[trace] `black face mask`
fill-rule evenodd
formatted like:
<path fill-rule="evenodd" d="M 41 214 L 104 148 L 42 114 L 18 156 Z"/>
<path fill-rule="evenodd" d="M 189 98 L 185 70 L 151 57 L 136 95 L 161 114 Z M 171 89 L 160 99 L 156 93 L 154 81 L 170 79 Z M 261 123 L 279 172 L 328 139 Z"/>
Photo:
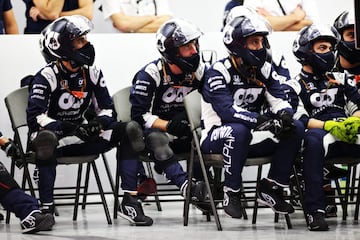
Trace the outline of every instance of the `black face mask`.
<path fill-rule="evenodd" d="M 252 50 L 248 49 L 248 50 L 244 57 L 242 57 L 242 61 L 243 60 L 245 65 L 251 66 L 255 66 L 260 67 L 265 63 L 267 57 L 267 53 L 266 48 L 262 48 L 258 50 Z"/>
<path fill-rule="evenodd" d="M 93 45 L 89 42 L 81 48 L 74 51 L 73 56 L 73 57 L 70 62 L 73 68 L 81 66 L 86 65 L 90 66 L 93 65 L 95 58 L 95 50 Z"/>
<path fill-rule="evenodd" d="M 321 75 L 328 71 L 329 71 L 334 67 L 335 61 L 335 53 L 331 51 L 330 52 L 324 53 L 312 53 L 309 59 L 309 63 L 311 66 L 315 74 Z"/>
<path fill-rule="evenodd" d="M 352 64 L 359 62 L 360 62 L 360 50 L 356 49 L 355 46 L 355 41 L 348 42 L 346 41 L 341 41 L 338 46 L 338 50 L 340 55 L 344 57 L 346 60 Z"/>
<path fill-rule="evenodd" d="M 199 65 L 200 61 L 200 55 L 197 53 L 189 57 L 176 57 L 173 62 L 175 64 L 184 72 L 187 73 L 195 72 Z"/>

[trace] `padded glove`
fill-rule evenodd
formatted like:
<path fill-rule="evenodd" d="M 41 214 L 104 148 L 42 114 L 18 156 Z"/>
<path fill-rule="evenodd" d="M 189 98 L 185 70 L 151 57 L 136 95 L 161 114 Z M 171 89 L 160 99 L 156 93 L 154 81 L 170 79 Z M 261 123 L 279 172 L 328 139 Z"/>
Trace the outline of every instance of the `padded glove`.
<path fill-rule="evenodd" d="M 15 161 L 15 165 L 19 168 L 22 168 L 23 166 L 23 162 L 22 162 L 20 150 L 18 146 L 10 139 L 9 138 L 9 142 L 5 143 L 5 145 L 1 146 L 1 149 L 5 152 L 7 156 L 13 158 L 11 159 Z"/>
<path fill-rule="evenodd" d="M 11 157 L 17 159 L 21 157 L 20 150 L 16 144 L 10 139 L 9 140 L 5 145 L 1 146 L 1 149 L 5 152 L 8 157 Z"/>
<path fill-rule="evenodd" d="M 102 127 L 99 121 L 93 120 L 86 123 L 88 124 L 83 124 L 77 125 L 71 122 L 65 121 L 62 122 L 62 127 L 63 133 L 65 136 L 74 135 L 80 138 L 81 140 L 86 141 L 93 141 L 97 139 Z"/>
<path fill-rule="evenodd" d="M 281 133 L 281 137 L 287 137 L 291 135 L 295 132 L 295 129 L 296 127 L 294 123 L 291 115 L 288 111 L 284 110 L 282 110 L 277 113 L 278 117 L 282 122 L 282 124 L 283 128 Z"/>
<path fill-rule="evenodd" d="M 354 138 L 350 140 L 355 143 L 357 139 L 357 134 L 359 133 L 360 123 L 360 118 L 358 117 L 349 117 L 345 119 L 344 122 L 346 129 L 349 135 L 353 137 Z"/>
<path fill-rule="evenodd" d="M 68 121 L 63 121 L 61 124 L 61 128 L 64 136 L 72 135 L 77 127 L 78 127 L 78 125 Z"/>
<path fill-rule="evenodd" d="M 276 138 L 280 138 L 283 128 L 282 121 L 278 119 L 271 118 L 267 116 L 263 115 L 259 115 L 259 116 L 257 119 L 257 123 L 254 129 L 254 130 L 261 131 L 269 131 L 273 133 Z"/>
<path fill-rule="evenodd" d="M 325 121 L 323 129 L 328 132 L 329 132 L 340 140 L 344 142 L 352 144 L 356 142 L 356 134 L 350 134 L 349 130 L 348 132 L 345 125 L 345 121 L 339 121 L 327 120 L 329 121 Z"/>
<path fill-rule="evenodd" d="M 91 121 L 87 124 L 81 124 L 75 129 L 74 134 L 76 136 L 80 138 L 81 140 L 86 141 L 94 141 L 98 138 L 102 128 L 100 122 L 96 121 Z"/>
<path fill-rule="evenodd" d="M 191 136 L 191 132 L 188 120 L 187 121 L 187 116 L 185 111 L 182 112 L 177 114 L 167 123 L 166 129 L 168 133 L 178 137 L 187 136 Z"/>

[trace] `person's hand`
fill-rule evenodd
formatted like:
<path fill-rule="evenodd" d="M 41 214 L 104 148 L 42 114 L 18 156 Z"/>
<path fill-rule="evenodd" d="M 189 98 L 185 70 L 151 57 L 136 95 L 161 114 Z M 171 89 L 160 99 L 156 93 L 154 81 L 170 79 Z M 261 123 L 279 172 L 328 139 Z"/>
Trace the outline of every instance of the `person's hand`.
<path fill-rule="evenodd" d="M 168 133 L 178 137 L 187 136 L 191 136 L 191 132 L 188 120 L 187 121 L 187 116 L 185 111 L 179 113 L 172 118 L 167 124 L 166 129 Z"/>
<path fill-rule="evenodd" d="M 64 136 L 74 135 L 73 134 L 74 132 L 78 126 L 75 124 L 71 122 L 67 121 L 62 121 L 61 125 L 61 129 Z"/>
<path fill-rule="evenodd" d="M 36 22 L 38 21 L 38 17 L 40 16 L 40 12 L 39 9 L 38 9 L 34 6 L 30 8 L 29 15 L 32 19 L 35 23 Z"/>
<path fill-rule="evenodd" d="M 265 17 L 270 16 L 272 15 L 266 10 L 266 9 L 261 7 L 257 7 L 256 10 L 257 13 Z"/>
<path fill-rule="evenodd" d="M 358 135 L 360 126 L 360 118 L 358 117 L 350 116 L 352 117 L 349 117 L 344 120 L 344 124 L 346 128 L 346 130 L 351 138 L 351 141 L 355 143 L 357 140 Z"/>
<path fill-rule="evenodd" d="M 344 142 L 352 144 L 356 142 L 357 138 L 357 133 L 351 132 L 346 128 L 345 121 L 341 121 L 327 120 L 329 121 L 325 121 L 323 128 L 326 131 L 330 133 L 336 137 L 340 140 Z"/>
<path fill-rule="evenodd" d="M 279 116 L 277 117 L 281 120 L 283 128 L 280 137 L 287 137 L 293 134 L 295 131 L 296 126 L 295 125 L 292 116 L 288 111 L 284 110 L 280 110 L 277 115 Z"/>
<path fill-rule="evenodd" d="M 85 124 L 80 124 L 75 130 L 74 135 L 78 137 L 82 140 L 87 142 L 88 141 L 93 141 L 97 140 L 102 129 L 102 127 L 99 121 L 90 121 L 89 123 Z"/>
<path fill-rule="evenodd" d="M 304 19 L 306 15 L 306 12 L 302 9 L 301 5 L 298 5 L 292 13 L 297 21 L 300 21 Z"/>
<path fill-rule="evenodd" d="M 4 144 L 1 148 L 6 154 L 7 156 L 15 159 L 19 159 L 21 157 L 20 152 L 20 150 L 16 144 L 10 139 L 9 140 L 9 141 Z"/>
<path fill-rule="evenodd" d="M 276 138 L 280 138 L 281 133 L 283 130 L 283 126 L 281 120 L 275 118 L 271 118 L 267 116 L 263 115 L 259 115 L 257 119 L 257 123 L 254 129 L 256 131 L 269 131 L 274 134 L 274 135 Z"/>

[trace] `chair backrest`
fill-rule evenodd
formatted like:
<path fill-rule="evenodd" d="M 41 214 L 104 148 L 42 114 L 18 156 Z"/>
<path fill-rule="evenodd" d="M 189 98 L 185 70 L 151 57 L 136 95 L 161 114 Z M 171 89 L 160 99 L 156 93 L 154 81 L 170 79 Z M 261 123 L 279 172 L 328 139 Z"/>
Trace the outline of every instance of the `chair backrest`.
<path fill-rule="evenodd" d="M 199 155 L 201 151 L 200 149 L 201 127 L 201 95 L 198 91 L 194 91 L 185 96 L 184 100 L 184 104 L 187 114 L 190 125 L 191 131 L 197 134 L 193 134 L 193 140 L 195 144 L 198 148 L 197 150 Z M 207 165 L 222 167 L 223 163 L 223 158 L 222 154 L 201 154 Z"/>
<path fill-rule="evenodd" d="M 199 92 L 198 91 L 194 91 L 185 96 L 184 101 L 184 105 L 188 116 L 189 124 L 190 122 L 190 127 L 192 131 L 197 129 L 200 128 L 201 120 L 201 96 Z"/>
<path fill-rule="evenodd" d="M 127 122 L 131 120 L 131 105 L 129 100 L 130 94 L 130 92 L 131 86 L 121 89 L 115 93 L 112 97 L 114 103 L 114 107 L 117 114 L 117 120 L 120 121 Z"/>
<path fill-rule="evenodd" d="M 4 100 L 8 113 L 11 123 L 12 128 L 14 132 L 14 140 L 20 148 L 23 157 L 26 157 L 29 162 L 33 161 L 33 156 L 25 156 L 25 152 L 24 150 L 26 147 L 27 138 L 21 138 L 21 134 L 20 129 L 23 129 L 27 134 L 27 120 L 26 111 L 28 100 L 29 95 L 29 91 L 28 87 L 24 87 L 15 90 L 7 95 Z"/>
<path fill-rule="evenodd" d="M 11 122 L 13 130 L 17 129 L 21 127 L 27 126 L 27 121 L 26 110 L 29 96 L 28 87 L 24 87 L 16 90 L 12 92 L 5 97 L 5 103 Z"/>

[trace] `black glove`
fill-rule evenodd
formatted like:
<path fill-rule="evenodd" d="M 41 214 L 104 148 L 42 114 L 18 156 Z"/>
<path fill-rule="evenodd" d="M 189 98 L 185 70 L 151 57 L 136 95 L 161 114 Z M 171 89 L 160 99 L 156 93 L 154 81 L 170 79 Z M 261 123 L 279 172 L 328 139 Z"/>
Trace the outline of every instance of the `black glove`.
<path fill-rule="evenodd" d="M 11 157 L 14 162 L 15 160 L 15 164 L 18 168 L 22 168 L 23 166 L 23 160 L 21 159 L 21 155 L 19 147 L 10 139 L 9 138 L 9 142 L 5 143 L 5 145 L 1 146 L 1 149 L 5 152 L 8 157 Z"/>
<path fill-rule="evenodd" d="M 287 137 L 291 135 L 295 132 L 295 129 L 296 127 L 294 123 L 291 115 L 288 111 L 284 110 L 282 110 L 277 113 L 278 117 L 282 122 L 283 129 L 281 133 L 281 137 Z"/>
<path fill-rule="evenodd" d="M 74 135 L 73 134 L 76 129 L 77 129 L 78 125 L 68 121 L 63 121 L 61 124 L 61 128 L 64 136 Z"/>
<path fill-rule="evenodd" d="M 84 114 L 84 118 L 90 123 L 90 122 L 94 124 L 99 124 L 101 129 L 103 129 L 103 128 L 105 124 L 106 120 L 104 120 L 96 115 L 95 111 L 92 109 L 90 108 L 86 110 Z M 103 118 L 109 118 L 111 117 L 107 117 L 103 116 Z"/>
<path fill-rule="evenodd" d="M 2 150 L 5 151 L 5 152 L 7 156 L 12 158 L 17 159 L 21 158 L 20 150 L 16 144 L 10 139 L 9 140 L 9 141 L 2 146 L 1 147 Z"/>
<path fill-rule="evenodd" d="M 81 124 L 75 129 L 74 134 L 74 135 L 78 137 L 82 140 L 85 141 L 94 141 L 98 138 L 102 128 L 100 122 L 93 120 L 86 124 Z"/>
<path fill-rule="evenodd" d="M 94 120 L 88 122 L 88 124 L 83 124 L 77 125 L 73 123 L 67 121 L 63 121 L 62 124 L 63 135 L 65 136 L 74 135 L 80 138 L 81 140 L 86 141 L 93 141 L 97 139 L 102 128 L 101 123 L 98 121 L 94 119 Z"/>
<path fill-rule="evenodd" d="M 273 133 L 276 138 L 280 138 L 280 136 L 283 130 L 283 125 L 281 120 L 275 118 L 271 118 L 267 116 L 263 115 L 259 115 L 257 119 L 257 123 L 254 129 L 254 130 L 259 131 L 269 131 Z"/>
<path fill-rule="evenodd" d="M 191 132 L 188 120 L 187 121 L 187 116 L 185 111 L 179 113 L 172 118 L 168 123 L 166 127 L 168 133 L 178 137 L 187 136 L 191 136 Z"/>

